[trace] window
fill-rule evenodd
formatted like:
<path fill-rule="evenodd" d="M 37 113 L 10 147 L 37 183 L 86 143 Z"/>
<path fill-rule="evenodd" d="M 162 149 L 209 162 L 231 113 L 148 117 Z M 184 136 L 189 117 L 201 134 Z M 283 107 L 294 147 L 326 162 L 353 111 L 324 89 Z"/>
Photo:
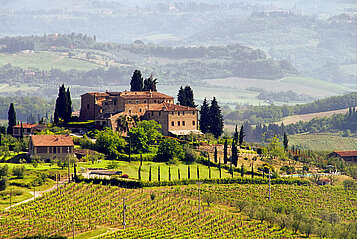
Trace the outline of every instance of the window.
<path fill-rule="evenodd" d="M 131 104 L 131 100 L 129 100 L 128 103 Z"/>
<path fill-rule="evenodd" d="M 195 115 L 195 111 L 192 111 L 192 114 Z"/>
<path fill-rule="evenodd" d="M 152 112 L 152 116 L 154 116 L 154 112 Z"/>
<path fill-rule="evenodd" d="M 48 150 L 49 148 L 49 152 L 47 153 L 53 153 L 53 147 L 49 147 Z"/>
<path fill-rule="evenodd" d="M 150 113 L 148 113 L 148 118 L 150 118 Z"/>
<path fill-rule="evenodd" d="M 144 103 L 146 103 L 146 100 L 144 100 Z"/>
<path fill-rule="evenodd" d="M 192 121 L 192 125 L 195 125 L 195 121 Z"/>
<path fill-rule="evenodd" d="M 71 153 L 70 148 L 71 147 L 62 147 L 62 153 Z"/>
<path fill-rule="evenodd" d="M 182 121 L 182 126 L 185 126 L 185 121 Z"/>
<path fill-rule="evenodd" d="M 37 147 L 37 153 L 47 153 L 47 147 Z"/>
<path fill-rule="evenodd" d="M 117 105 L 117 103 L 118 102 L 114 101 L 114 105 Z"/>
<path fill-rule="evenodd" d="M 159 116 L 161 116 L 161 111 L 159 111 Z"/>
<path fill-rule="evenodd" d="M 172 115 L 174 115 L 174 112 L 172 112 Z"/>
<path fill-rule="evenodd" d="M 136 100 L 136 104 L 140 103 L 138 102 L 140 101 Z"/>
<path fill-rule="evenodd" d="M 105 105 L 108 105 L 108 102 L 105 102 Z"/>
<path fill-rule="evenodd" d="M 180 126 L 180 121 L 178 121 L 178 126 Z"/>
<path fill-rule="evenodd" d="M 129 116 L 131 114 L 131 110 L 129 110 Z"/>
<path fill-rule="evenodd" d="M 56 147 L 53 147 L 53 153 L 56 153 Z"/>
<path fill-rule="evenodd" d="M 156 99 L 155 101 L 154 99 L 154 103 L 157 103 Z"/>
<path fill-rule="evenodd" d="M 142 112 L 142 109 L 140 107 L 139 112 Z"/>
<path fill-rule="evenodd" d="M 87 103 L 87 109 L 91 108 L 90 107 L 89 103 L 88 105 Z"/>
<path fill-rule="evenodd" d="M 171 125 L 174 126 L 174 121 L 173 122 L 172 120 Z"/>
<path fill-rule="evenodd" d="M 180 116 L 180 112 L 178 110 L 178 116 Z"/>
<path fill-rule="evenodd" d="M 183 110 L 182 114 L 185 115 L 185 112 Z"/>

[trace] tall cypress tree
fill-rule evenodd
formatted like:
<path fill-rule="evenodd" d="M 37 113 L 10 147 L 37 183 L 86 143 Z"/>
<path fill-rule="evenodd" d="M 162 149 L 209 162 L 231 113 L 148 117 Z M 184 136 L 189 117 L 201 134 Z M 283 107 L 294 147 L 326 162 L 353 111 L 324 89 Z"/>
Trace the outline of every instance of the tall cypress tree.
<path fill-rule="evenodd" d="M 237 168 L 238 161 L 237 146 L 235 141 L 233 139 L 232 144 L 232 161 L 231 159 L 232 164 L 234 164 Z"/>
<path fill-rule="evenodd" d="M 219 177 L 221 178 L 222 177 L 221 164 L 219 160 L 219 167 L 218 165 L 219 169 Z"/>
<path fill-rule="evenodd" d="M 239 136 L 237 128 L 237 126 L 236 124 L 235 131 L 233 137 L 233 138 L 235 141 L 236 142 L 240 141 L 239 140 Z"/>
<path fill-rule="evenodd" d="M 210 108 L 207 102 L 206 98 L 205 98 L 201 107 L 200 114 L 200 129 L 202 133 L 208 133 L 210 130 L 210 116 L 209 114 Z"/>
<path fill-rule="evenodd" d="M 178 99 L 178 103 L 181 105 L 186 105 L 186 99 L 184 90 L 182 86 L 181 86 L 178 92 L 177 99 Z"/>
<path fill-rule="evenodd" d="M 197 164 L 197 178 L 199 179 L 200 178 L 199 167 Z"/>
<path fill-rule="evenodd" d="M 59 89 L 58 98 L 57 96 L 56 102 L 55 111 L 57 110 L 58 117 L 64 119 L 65 119 L 67 115 L 68 105 L 68 97 L 64 84 L 62 84 Z"/>
<path fill-rule="evenodd" d="M 184 89 L 184 93 L 186 101 L 185 107 L 186 106 L 195 108 L 197 106 L 194 101 L 194 95 L 193 91 L 190 86 L 186 86 Z"/>
<path fill-rule="evenodd" d="M 13 132 L 13 128 L 16 124 L 16 114 L 15 110 L 14 105 L 12 102 L 9 107 L 8 116 L 8 123 L 7 134 L 11 134 L 11 136 Z"/>
<path fill-rule="evenodd" d="M 160 165 L 158 168 L 158 181 L 162 180 L 161 179 L 161 178 Z"/>
<path fill-rule="evenodd" d="M 152 179 L 152 168 L 150 165 L 149 174 L 149 181 L 153 180 Z"/>
<path fill-rule="evenodd" d="M 224 164 L 227 164 L 228 158 L 228 141 L 226 138 L 224 145 Z"/>
<path fill-rule="evenodd" d="M 23 134 L 23 129 L 24 131 L 23 126 L 23 122 L 21 121 L 20 135 L 20 137 L 22 140 L 24 135 Z"/>
<path fill-rule="evenodd" d="M 189 180 L 191 175 L 190 170 L 190 166 L 188 164 L 188 178 Z"/>
<path fill-rule="evenodd" d="M 215 97 L 214 96 L 212 102 L 211 100 L 211 105 L 209 109 L 209 131 L 217 138 L 222 135 L 223 131 L 223 125 L 224 127 L 223 120 L 223 116 L 222 116 L 220 108 L 217 101 Z"/>
<path fill-rule="evenodd" d="M 130 85 L 131 85 L 131 91 L 142 91 L 143 89 L 143 79 L 140 71 L 139 70 L 135 70 L 132 77 Z"/>
<path fill-rule="evenodd" d="M 65 116 L 64 118 L 65 122 L 70 122 L 72 114 L 72 103 L 71 96 L 69 88 L 67 88 L 66 97 L 67 95 L 67 104 Z"/>
<path fill-rule="evenodd" d="M 285 151 L 289 150 L 288 149 L 288 141 L 289 143 L 288 137 L 285 131 L 284 133 L 284 137 L 283 142 Z"/>
<path fill-rule="evenodd" d="M 242 125 L 240 129 L 239 138 L 239 146 L 241 146 L 244 140 L 244 136 L 245 137 L 243 125 Z"/>
<path fill-rule="evenodd" d="M 214 159 L 215 163 L 218 163 L 218 155 L 217 148 L 215 145 L 214 155 Z"/>

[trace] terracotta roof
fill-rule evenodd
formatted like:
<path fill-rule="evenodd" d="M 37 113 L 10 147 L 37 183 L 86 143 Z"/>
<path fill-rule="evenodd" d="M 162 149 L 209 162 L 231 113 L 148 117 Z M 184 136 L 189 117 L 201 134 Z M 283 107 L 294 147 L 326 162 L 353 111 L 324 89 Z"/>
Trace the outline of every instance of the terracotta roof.
<path fill-rule="evenodd" d="M 141 91 L 133 91 L 135 92 L 129 91 L 123 91 L 125 92 L 121 92 L 120 97 L 127 99 L 138 99 L 155 98 L 161 99 L 163 98 L 168 99 L 173 99 L 174 97 L 169 96 L 165 94 L 157 92 Z"/>
<path fill-rule="evenodd" d="M 23 128 L 33 128 L 39 126 L 39 124 L 35 124 L 23 123 Z M 13 126 L 13 128 L 21 128 L 21 124 L 17 124 L 19 125 Z"/>
<path fill-rule="evenodd" d="M 32 135 L 31 138 L 31 140 L 33 144 L 33 146 L 74 146 L 72 139 L 70 135 Z"/>
<path fill-rule="evenodd" d="M 357 156 L 357 150 L 353 151 L 337 151 L 333 152 L 340 156 L 343 157 L 353 156 Z"/>
<path fill-rule="evenodd" d="M 104 96 L 108 96 L 110 95 L 106 92 L 89 92 L 82 95 L 88 94 L 92 95 L 101 96 L 106 97 Z"/>
<path fill-rule="evenodd" d="M 157 104 L 150 105 L 149 109 L 146 110 L 149 111 L 170 111 L 168 112 L 175 111 L 198 111 L 198 109 L 190 107 L 173 104 L 168 103 L 164 102 L 165 103 Z"/>

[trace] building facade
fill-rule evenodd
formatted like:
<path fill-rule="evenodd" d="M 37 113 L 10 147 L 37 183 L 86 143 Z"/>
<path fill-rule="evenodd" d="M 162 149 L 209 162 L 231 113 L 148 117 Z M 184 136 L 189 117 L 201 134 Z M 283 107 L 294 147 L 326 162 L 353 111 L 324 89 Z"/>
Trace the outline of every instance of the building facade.
<path fill-rule="evenodd" d="M 95 119 L 98 126 L 109 127 L 115 130 L 119 130 L 117 123 L 118 117 L 125 117 L 129 119 L 136 117 L 147 120 L 156 120 L 162 127 L 162 133 L 165 135 L 176 134 L 188 134 L 192 132 L 199 133 L 198 126 L 198 109 L 187 107 L 174 104 L 174 97 L 169 96 L 159 92 L 145 91 L 136 91 L 134 92 L 128 91 L 122 92 L 109 92 L 101 93 L 97 92 L 87 93 L 81 96 L 81 103 L 80 120 L 86 120 Z"/>
<path fill-rule="evenodd" d="M 70 135 L 31 135 L 29 142 L 29 156 L 32 157 L 37 156 L 42 159 L 60 158 L 64 158 L 70 155 L 73 155 L 74 151 L 74 145 L 72 139 Z"/>
<path fill-rule="evenodd" d="M 13 136 L 16 137 L 21 137 L 21 128 L 22 130 L 22 136 L 28 136 L 33 134 L 36 132 L 41 131 L 46 128 L 44 127 L 46 126 L 39 124 L 33 124 L 23 123 L 22 126 L 19 124 L 13 127 Z"/>

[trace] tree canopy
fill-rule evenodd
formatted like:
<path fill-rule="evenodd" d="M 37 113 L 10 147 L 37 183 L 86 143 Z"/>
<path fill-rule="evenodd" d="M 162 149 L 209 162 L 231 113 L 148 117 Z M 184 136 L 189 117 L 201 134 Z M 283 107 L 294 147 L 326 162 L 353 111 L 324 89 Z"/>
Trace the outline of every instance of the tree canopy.
<path fill-rule="evenodd" d="M 191 107 L 195 108 L 197 106 L 194 101 L 194 95 L 193 91 L 190 86 L 185 86 L 185 88 L 184 89 L 181 85 L 179 92 L 178 93 L 178 101 L 180 105 Z"/>
<path fill-rule="evenodd" d="M 135 70 L 134 72 L 130 83 L 131 87 L 131 91 L 142 91 L 143 89 L 143 80 L 140 70 Z"/>
<path fill-rule="evenodd" d="M 159 146 L 157 155 L 157 159 L 158 161 L 167 162 L 173 159 L 183 159 L 185 155 L 184 151 L 182 147 L 176 139 L 170 138 L 164 138 L 166 139 L 162 140 Z"/>
<path fill-rule="evenodd" d="M 59 120 L 59 119 L 63 119 L 66 123 L 70 121 L 72 113 L 72 102 L 70 92 L 68 87 L 66 91 L 64 84 L 62 84 L 59 89 L 58 97 L 57 97 L 55 106 L 54 119 L 55 119 L 54 123 L 57 124 Z"/>

